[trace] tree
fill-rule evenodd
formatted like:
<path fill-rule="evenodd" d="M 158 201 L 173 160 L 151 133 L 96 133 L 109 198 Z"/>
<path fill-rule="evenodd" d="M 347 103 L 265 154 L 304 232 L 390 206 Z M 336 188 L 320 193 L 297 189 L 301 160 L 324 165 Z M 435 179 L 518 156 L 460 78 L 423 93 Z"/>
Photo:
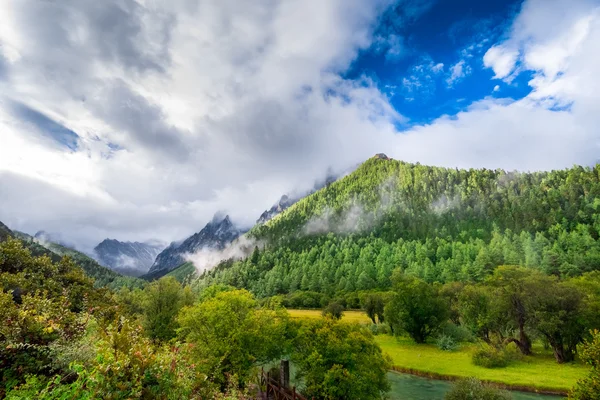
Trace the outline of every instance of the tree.
<path fill-rule="evenodd" d="M 380 293 L 368 293 L 361 297 L 361 305 L 363 309 L 375 325 L 377 322 L 376 317 L 380 323 L 384 321 L 384 309 L 385 305 L 383 297 Z"/>
<path fill-rule="evenodd" d="M 252 375 L 252 371 L 255 366 L 277 359 L 289 349 L 288 315 L 284 309 L 271 310 L 259 308 L 258 304 L 251 294 L 244 290 L 232 290 L 218 293 L 197 304 L 183 308 L 177 320 L 180 326 L 179 335 L 182 339 L 193 345 L 192 352 L 196 361 L 197 372 L 224 389 L 227 384 L 227 376 L 237 376 L 239 386 L 244 386 Z"/>
<path fill-rule="evenodd" d="M 308 397 L 327 399 L 380 399 L 384 393 L 390 389 L 386 374 L 391 364 L 389 359 L 383 353 L 368 330 L 356 324 L 348 324 L 328 319 L 303 321 L 295 340 L 291 360 L 297 368 L 297 376 L 303 379 L 305 384 L 304 394 Z"/>
<path fill-rule="evenodd" d="M 184 306 L 184 299 L 183 290 L 179 282 L 173 277 L 168 276 L 153 282 L 145 289 L 143 305 L 144 310 L 143 325 L 149 337 L 156 340 L 163 341 L 169 340 L 175 337 L 175 333 L 177 328 L 176 317 L 179 311 Z"/>
<path fill-rule="evenodd" d="M 478 337 L 487 343 L 492 345 L 492 335 L 498 332 L 505 323 L 505 318 L 500 309 L 499 304 L 490 287 L 479 285 L 467 285 L 463 289 L 459 296 L 458 303 L 458 308 L 462 324 L 465 326 Z"/>
<path fill-rule="evenodd" d="M 582 361 L 590 366 L 591 368 L 589 375 L 584 379 L 579 381 L 569 394 L 569 400 L 594 400 L 600 398 L 600 332 L 596 330 L 592 332 L 592 339 L 586 342 L 582 347 L 580 353 L 580 357 Z"/>
<path fill-rule="evenodd" d="M 584 317 L 585 313 L 582 293 L 572 286 L 547 277 L 541 281 L 534 282 L 538 288 L 537 292 L 529 298 L 531 312 L 532 324 L 537 331 L 543 335 L 553 349 L 555 358 L 558 363 L 573 361 L 576 353 L 576 346 L 582 341 L 586 328 L 584 324 Z"/>
<path fill-rule="evenodd" d="M 339 302 L 335 301 L 330 303 L 323 309 L 322 313 L 324 317 L 329 317 L 334 319 L 339 320 L 343 317 L 344 312 L 344 308 Z"/>
<path fill-rule="evenodd" d="M 437 332 L 442 323 L 447 321 L 449 312 L 448 307 L 439 294 L 437 288 L 417 278 L 406 276 L 398 271 L 392 278 L 394 285 L 394 293 L 390 301 L 385 308 L 385 319 L 392 327 L 395 332 L 405 331 L 416 343 L 424 343 L 428 337 Z"/>
<path fill-rule="evenodd" d="M 510 321 L 518 332 L 518 337 L 511 337 L 506 339 L 506 342 L 514 342 L 524 355 L 528 355 L 532 354 L 532 345 L 531 340 L 527 332 L 532 317 L 531 298 L 536 296 L 536 291 L 539 286 L 537 282 L 543 280 L 544 275 L 538 272 L 515 266 L 499 266 L 491 277 L 485 282 L 496 290 L 492 293 L 500 303 L 501 309 L 510 317 Z"/>

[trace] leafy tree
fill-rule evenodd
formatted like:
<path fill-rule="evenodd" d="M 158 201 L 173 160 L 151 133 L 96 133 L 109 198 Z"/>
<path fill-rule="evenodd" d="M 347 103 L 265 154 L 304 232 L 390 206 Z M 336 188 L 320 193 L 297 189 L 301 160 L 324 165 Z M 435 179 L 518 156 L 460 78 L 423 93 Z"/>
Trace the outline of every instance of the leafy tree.
<path fill-rule="evenodd" d="M 532 325 L 548 342 L 553 350 L 555 358 L 558 363 L 573 361 L 576 353 L 576 347 L 582 340 L 586 330 L 584 305 L 582 293 L 575 288 L 562 282 L 558 282 L 554 279 L 547 278 L 537 282 L 539 290 L 529 300 L 532 316 Z"/>
<path fill-rule="evenodd" d="M 338 320 L 339 320 L 343 317 L 344 311 L 344 307 L 338 302 L 335 301 L 330 303 L 324 308 L 322 312 L 323 316 L 332 318 Z"/>
<path fill-rule="evenodd" d="M 177 327 L 176 318 L 179 311 L 185 304 L 184 292 L 179 282 L 174 277 L 165 277 L 153 282 L 144 290 L 143 309 L 144 309 L 143 322 L 144 327 L 149 337 L 153 339 L 163 341 L 171 339 L 175 337 Z"/>
<path fill-rule="evenodd" d="M 177 320 L 180 326 L 179 335 L 181 339 L 193 344 L 192 353 L 195 360 L 197 373 L 205 376 L 208 381 L 213 382 L 223 389 L 227 386 L 227 376 L 237 376 L 239 385 L 243 386 L 250 379 L 254 367 L 276 359 L 288 350 L 288 316 L 284 309 L 272 310 L 258 308 L 257 302 L 249 292 L 242 290 L 221 292 L 195 305 L 183 308 Z"/>
<path fill-rule="evenodd" d="M 385 321 L 384 310 L 385 304 L 383 295 L 379 293 L 369 293 L 361 296 L 361 307 L 367 314 L 374 324 L 377 323 L 376 317 L 380 323 Z"/>
<path fill-rule="evenodd" d="M 443 300 L 436 288 L 417 278 L 404 275 L 398 271 L 393 277 L 394 287 L 394 294 L 385 308 L 385 319 L 392 326 L 395 333 L 403 331 L 410 335 L 416 343 L 424 343 L 428 337 L 437 332 L 439 328 L 448 318 L 448 306 Z"/>
<path fill-rule="evenodd" d="M 479 285 L 466 285 L 459 296 L 458 305 L 460 318 L 463 324 L 467 327 L 478 337 L 487 343 L 492 345 L 492 336 L 503 329 L 501 328 L 506 325 L 506 318 L 501 309 L 500 303 L 490 287 Z"/>
<path fill-rule="evenodd" d="M 569 394 L 569 399 L 574 400 L 591 400 L 600 398 L 600 332 L 596 330 L 592 332 L 592 340 L 586 341 L 581 350 L 580 355 L 581 360 L 590 366 L 591 370 L 588 376 L 584 379 L 579 381 L 578 383 Z"/>
<path fill-rule="evenodd" d="M 510 337 L 505 340 L 508 342 L 514 342 L 524 355 L 528 355 L 532 354 L 532 343 L 526 328 L 530 325 L 533 312 L 531 305 L 531 299 L 536 296 L 539 288 L 539 283 L 544 277 L 541 273 L 514 266 L 500 266 L 494 272 L 493 276 L 488 279 L 486 283 L 495 289 L 493 293 L 500 303 L 501 310 L 509 316 L 509 321 L 518 333 L 518 337 Z"/>
<path fill-rule="evenodd" d="M 348 324 L 328 319 L 304 321 L 298 331 L 291 358 L 297 369 L 297 374 L 305 383 L 304 394 L 308 397 L 327 399 L 380 399 L 384 393 L 390 389 L 386 374 L 391 364 L 389 359 L 383 355 L 381 350 L 374 340 L 373 336 L 367 329 L 356 324 Z"/>

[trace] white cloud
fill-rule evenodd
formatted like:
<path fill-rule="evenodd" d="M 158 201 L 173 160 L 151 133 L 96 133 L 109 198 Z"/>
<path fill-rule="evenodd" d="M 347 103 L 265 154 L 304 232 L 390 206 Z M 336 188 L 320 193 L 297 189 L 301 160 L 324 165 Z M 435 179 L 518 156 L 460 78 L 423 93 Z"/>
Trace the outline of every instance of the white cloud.
<path fill-rule="evenodd" d="M 498 92 L 500 90 L 500 86 L 498 85 L 496 85 L 493 90 L 494 92 Z"/>
<path fill-rule="evenodd" d="M 348 80 L 341 78 L 360 50 L 371 46 L 373 28 L 389 1 L 260 0 L 251 4 L 232 0 L 191 2 L 184 0 L 155 1 L 125 0 L 41 2 L 36 0 L 0 0 L 0 131 L 0 220 L 15 228 L 32 232 L 44 228 L 88 249 L 107 236 L 123 240 L 178 239 L 201 229 L 216 210 L 227 210 L 235 220 L 250 224 L 283 193 L 309 186 L 330 167 L 340 171 L 378 152 L 406 160 L 446 166 L 533 169 L 558 168 L 595 162 L 599 153 L 598 115 L 600 18 L 591 1 L 527 1 L 505 40 L 486 52 L 484 63 L 505 80 L 522 68 L 533 70 L 532 93 L 523 100 L 484 99 L 453 118 L 443 118 L 399 134 L 395 125 L 404 118 L 392 106 L 370 79 Z M 15 102 L 80 135 L 77 151 L 68 149 L 10 110 Z M 411 71 L 402 90 L 409 97 L 432 95 L 431 82 L 445 71 L 443 65 L 428 59 Z M 465 74 L 455 65 L 449 73 Z"/>
<path fill-rule="evenodd" d="M 483 60 L 485 67 L 493 69 L 495 74 L 494 78 L 499 79 L 507 78 L 513 72 L 518 58 L 519 52 L 500 45 L 491 47 L 485 54 Z"/>
<path fill-rule="evenodd" d="M 472 68 L 468 65 L 466 63 L 464 60 L 461 60 L 450 68 L 450 75 L 446 81 L 449 86 L 451 86 L 472 72 Z"/>

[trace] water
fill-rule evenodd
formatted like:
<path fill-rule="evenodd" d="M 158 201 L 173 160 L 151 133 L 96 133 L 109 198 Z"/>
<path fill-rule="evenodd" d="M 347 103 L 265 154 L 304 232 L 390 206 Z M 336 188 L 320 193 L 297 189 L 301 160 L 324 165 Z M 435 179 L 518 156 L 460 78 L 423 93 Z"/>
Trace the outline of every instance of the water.
<path fill-rule="evenodd" d="M 451 382 L 420 377 L 412 375 L 393 372 L 387 374 L 391 386 L 391 390 L 389 394 L 390 399 L 395 400 L 443 400 L 445 394 L 450 388 L 452 384 Z M 562 399 L 560 397 L 521 392 L 511 391 L 513 400 L 551 400 Z"/>

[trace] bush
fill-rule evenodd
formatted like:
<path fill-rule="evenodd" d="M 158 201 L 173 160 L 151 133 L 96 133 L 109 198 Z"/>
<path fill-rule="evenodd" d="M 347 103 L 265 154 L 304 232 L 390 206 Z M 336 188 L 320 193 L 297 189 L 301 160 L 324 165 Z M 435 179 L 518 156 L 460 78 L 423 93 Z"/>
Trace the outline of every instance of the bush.
<path fill-rule="evenodd" d="M 497 389 L 489 385 L 484 384 L 480 381 L 474 378 L 469 378 L 464 380 L 458 381 L 454 384 L 449 392 L 445 396 L 445 400 L 510 400 L 512 397 L 509 392 Z"/>
<path fill-rule="evenodd" d="M 458 343 L 457 343 L 453 337 L 447 335 L 441 334 L 436 341 L 436 344 L 438 348 L 444 351 L 454 351 L 458 349 L 459 347 Z"/>
<path fill-rule="evenodd" d="M 389 325 L 386 323 L 381 323 L 379 324 L 371 324 L 369 327 L 373 335 L 378 335 L 391 334 L 391 330 Z"/>
<path fill-rule="evenodd" d="M 473 364 L 487 368 L 499 368 L 506 367 L 510 363 L 511 359 L 509 352 L 505 349 L 499 349 L 495 347 L 491 346 L 486 346 L 476 351 L 473 355 L 472 360 Z"/>
<path fill-rule="evenodd" d="M 456 343 L 474 342 L 475 338 L 470 330 L 465 327 L 461 325 L 457 325 L 451 322 L 447 322 L 441 326 L 440 331 L 441 335 L 450 336 Z"/>

